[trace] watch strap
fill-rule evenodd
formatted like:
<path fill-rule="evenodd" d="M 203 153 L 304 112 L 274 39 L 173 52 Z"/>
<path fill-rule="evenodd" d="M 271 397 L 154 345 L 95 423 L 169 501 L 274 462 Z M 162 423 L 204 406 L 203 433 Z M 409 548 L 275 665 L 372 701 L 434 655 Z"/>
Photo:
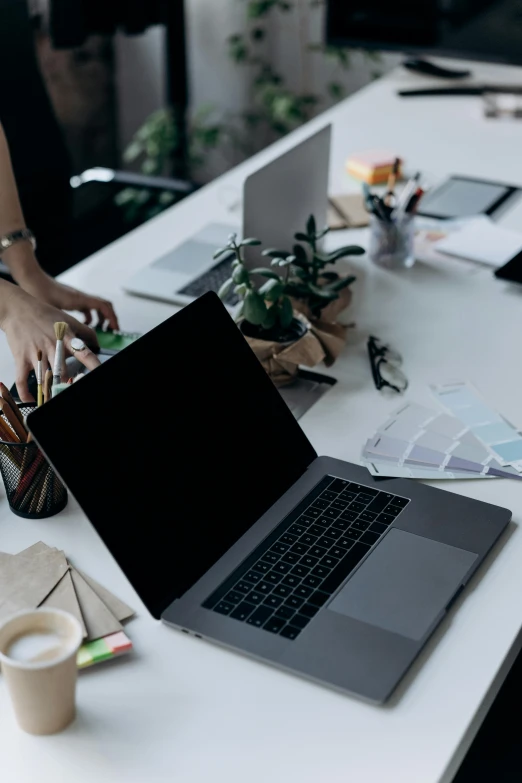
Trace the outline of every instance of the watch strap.
<path fill-rule="evenodd" d="M 0 236 L 0 256 L 15 244 L 25 241 L 29 241 L 35 251 L 37 245 L 35 237 L 32 231 L 27 228 L 26 228 L 8 233 L 4 235 Z"/>

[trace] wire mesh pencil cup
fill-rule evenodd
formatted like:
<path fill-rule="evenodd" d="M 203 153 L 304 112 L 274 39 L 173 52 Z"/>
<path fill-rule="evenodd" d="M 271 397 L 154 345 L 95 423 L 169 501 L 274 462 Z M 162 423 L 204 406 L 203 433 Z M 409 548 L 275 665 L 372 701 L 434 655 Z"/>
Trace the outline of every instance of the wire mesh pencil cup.
<path fill-rule="evenodd" d="M 374 215 L 370 215 L 370 234 L 368 250 L 368 255 L 371 261 L 379 266 L 390 269 L 407 268 L 412 266 L 415 260 L 414 251 L 414 216 L 407 213 L 397 220 L 385 221 Z"/>
<path fill-rule="evenodd" d="M 66 489 L 33 440 L 27 443 L 0 441 L 0 470 L 4 483 L 7 497 L 11 511 L 18 516 L 29 519 L 44 519 L 59 513 L 67 504 L 68 497 Z M 21 403 L 18 408 L 25 417 L 36 405 L 32 403 Z M 3 416 L 5 422 L 10 423 Z"/>

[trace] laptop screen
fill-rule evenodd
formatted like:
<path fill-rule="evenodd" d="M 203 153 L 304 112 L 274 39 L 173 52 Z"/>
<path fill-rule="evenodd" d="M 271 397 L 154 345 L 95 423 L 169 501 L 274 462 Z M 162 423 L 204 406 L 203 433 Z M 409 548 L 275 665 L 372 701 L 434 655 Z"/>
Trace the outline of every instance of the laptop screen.
<path fill-rule="evenodd" d="M 192 586 L 302 474 L 317 455 L 216 294 L 206 294 L 30 415 L 28 424 L 35 437 L 151 613 L 157 617 L 175 599 Z"/>

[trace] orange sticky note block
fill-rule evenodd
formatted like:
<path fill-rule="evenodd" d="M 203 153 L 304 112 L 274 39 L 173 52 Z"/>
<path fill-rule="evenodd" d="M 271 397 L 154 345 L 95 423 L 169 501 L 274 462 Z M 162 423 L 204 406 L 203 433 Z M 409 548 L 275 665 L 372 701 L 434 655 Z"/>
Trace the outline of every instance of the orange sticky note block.
<path fill-rule="evenodd" d="M 357 179 L 365 182 L 370 185 L 385 184 L 393 168 L 397 155 L 389 151 L 379 150 L 371 150 L 350 156 L 346 163 L 346 167 L 349 174 Z M 398 172 L 398 178 L 402 177 L 402 160 Z"/>

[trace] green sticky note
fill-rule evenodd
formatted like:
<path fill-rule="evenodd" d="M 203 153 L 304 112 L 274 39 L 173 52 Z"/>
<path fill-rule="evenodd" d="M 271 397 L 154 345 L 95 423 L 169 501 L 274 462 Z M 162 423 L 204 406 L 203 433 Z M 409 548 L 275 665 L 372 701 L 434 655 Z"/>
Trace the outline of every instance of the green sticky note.
<path fill-rule="evenodd" d="M 77 654 L 77 666 L 80 668 L 85 667 L 93 663 L 93 659 L 91 654 L 88 648 L 88 645 L 83 645 L 79 650 Z"/>
<path fill-rule="evenodd" d="M 107 644 L 104 638 L 96 640 L 86 645 L 93 660 L 93 664 L 109 658 L 113 657 L 113 653 Z"/>

